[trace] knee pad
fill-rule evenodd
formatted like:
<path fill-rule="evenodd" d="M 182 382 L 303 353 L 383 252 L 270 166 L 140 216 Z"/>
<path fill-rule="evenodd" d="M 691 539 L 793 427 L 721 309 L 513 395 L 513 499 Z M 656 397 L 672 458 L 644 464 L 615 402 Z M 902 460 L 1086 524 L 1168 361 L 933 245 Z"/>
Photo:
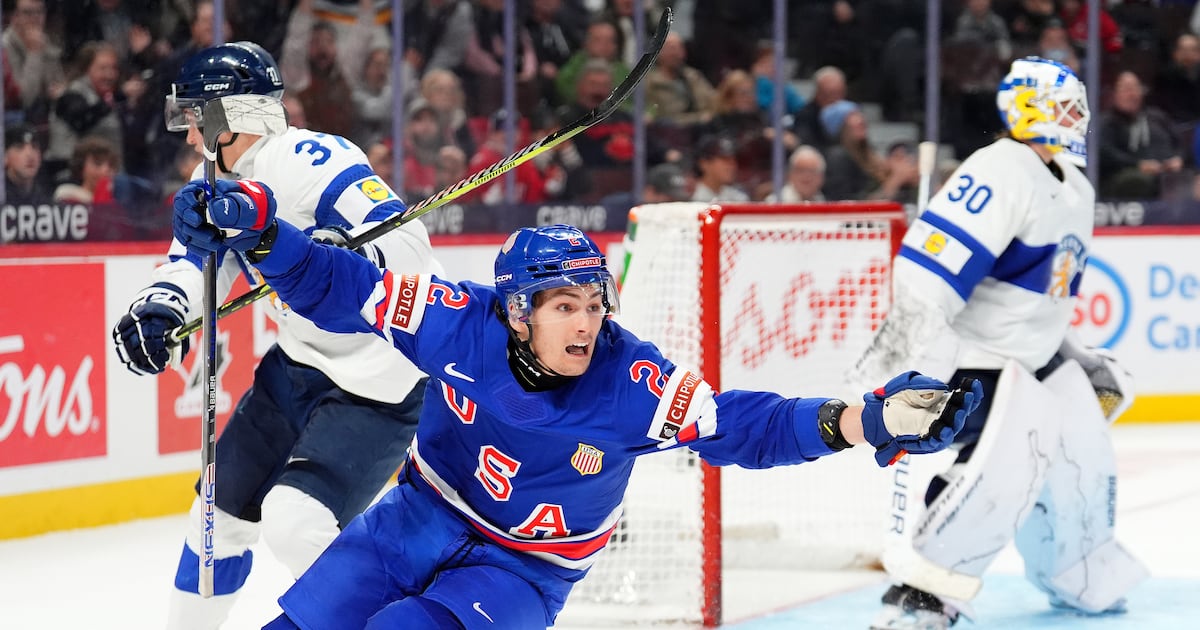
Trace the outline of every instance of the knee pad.
<path fill-rule="evenodd" d="M 274 554 L 289 570 L 297 578 L 310 566 L 339 533 L 337 519 L 329 509 L 318 500 L 291 486 L 276 485 L 267 494 L 262 503 L 262 526 L 263 538 Z"/>

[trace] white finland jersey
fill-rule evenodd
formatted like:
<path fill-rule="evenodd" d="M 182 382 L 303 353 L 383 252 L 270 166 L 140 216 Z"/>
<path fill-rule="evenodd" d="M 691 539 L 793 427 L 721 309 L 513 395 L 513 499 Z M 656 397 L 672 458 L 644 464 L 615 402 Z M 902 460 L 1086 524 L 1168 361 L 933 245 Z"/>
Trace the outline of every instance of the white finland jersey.
<path fill-rule="evenodd" d="M 926 210 L 908 229 L 894 267 L 896 295 L 920 296 L 945 313 L 959 341 L 954 362 L 958 368 L 1001 368 L 1005 357 L 1013 357 L 1031 372 L 1045 365 L 1058 349 L 1068 328 L 1092 238 L 1094 215 L 1094 191 L 1082 171 L 1056 155 L 1055 162 L 1064 176 L 1061 182 L 1030 147 L 1010 139 L 1002 139 L 970 155 L 930 201 Z M 932 374 L 946 379 L 949 374 Z"/>
<path fill-rule="evenodd" d="M 370 169 L 365 155 L 358 147 L 340 137 L 292 127 L 283 135 L 261 138 L 234 164 L 231 179 L 248 179 L 265 183 L 272 190 L 277 201 L 277 217 L 311 234 L 312 228 L 336 225 L 348 230 L 363 223 L 373 223 L 405 208 L 395 193 Z M 423 374 L 381 337 L 370 333 L 337 334 L 325 332 L 289 309 L 273 294 L 269 297 L 271 317 L 279 324 L 278 344 L 292 360 L 320 369 L 341 388 L 356 395 L 383 402 L 399 403 Z M 427 232 L 419 221 L 412 221 L 371 242 L 381 249 L 388 267 L 400 273 L 435 273 L 440 271 L 433 259 Z M 175 240 L 170 248 L 171 261 L 155 270 L 154 281 L 170 282 L 184 289 L 190 304 L 189 319 L 198 317 L 202 308 L 203 282 L 199 258 L 187 256 L 186 248 Z M 232 251 L 221 262 L 217 291 L 223 302 L 239 272 L 253 278 L 252 284 L 259 282 L 257 274 Z M 193 175 L 194 180 L 203 178 L 203 164 Z"/>

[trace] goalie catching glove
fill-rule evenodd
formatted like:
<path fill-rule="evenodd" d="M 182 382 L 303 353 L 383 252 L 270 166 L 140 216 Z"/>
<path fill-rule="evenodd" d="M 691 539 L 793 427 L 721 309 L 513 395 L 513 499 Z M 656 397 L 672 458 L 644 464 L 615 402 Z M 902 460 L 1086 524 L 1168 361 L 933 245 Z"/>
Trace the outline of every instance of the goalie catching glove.
<path fill-rule="evenodd" d="M 940 451 L 948 447 L 965 424 L 966 418 L 978 407 L 983 395 L 981 382 L 974 379 L 964 379 L 955 390 L 949 391 L 947 386 L 939 380 L 910 371 L 893 378 L 884 386 L 863 396 L 865 407 L 862 413 L 862 422 L 865 439 L 877 449 L 876 460 L 882 468 L 898 461 L 907 452 L 920 454 Z"/>
<path fill-rule="evenodd" d="M 140 375 L 162 373 L 169 364 L 177 364 L 188 351 L 190 341 L 185 338 L 177 345 L 173 339 L 173 332 L 184 324 L 189 302 L 182 290 L 174 284 L 161 282 L 145 289 L 137 295 L 127 314 L 123 315 L 111 332 L 118 356 L 130 371 Z"/>

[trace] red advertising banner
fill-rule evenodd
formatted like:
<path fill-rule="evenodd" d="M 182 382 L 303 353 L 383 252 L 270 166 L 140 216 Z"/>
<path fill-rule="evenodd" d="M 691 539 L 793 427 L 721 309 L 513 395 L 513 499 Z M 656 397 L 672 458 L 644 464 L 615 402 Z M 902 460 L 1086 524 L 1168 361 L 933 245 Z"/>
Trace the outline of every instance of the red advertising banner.
<path fill-rule="evenodd" d="M 105 295 L 104 266 L 103 262 L 25 265 L 0 265 L 0 283 L 5 297 L 0 300 L 0 467 L 70 460 L 106 455 L 107 443 L 105 353 L 111 351 L 104 317 Z"/>
<path fill-rule="evenodd" d="M 219 320 L 217 334 L 217 432 L 222 431 L 236 403 L 252 383 L 253 372 L 261 355 L 261 349 L 268 347 L 274 338 L 274 323 L 253 308 L 247 308 Z M 201 441 L 200 421 L 204 392 L 201 383 L 203 341 L 200 332 L 191 337 L 191 349 L 180 366 L 168 370 L 158 377 L 158 446 L 160 454 L 199 450 Z M 243 278 L 236 282 L 229 296 L 239 296 L 250 288 Z M 256 337 L 261 345 L 260 351 L 256 353 Z"/>

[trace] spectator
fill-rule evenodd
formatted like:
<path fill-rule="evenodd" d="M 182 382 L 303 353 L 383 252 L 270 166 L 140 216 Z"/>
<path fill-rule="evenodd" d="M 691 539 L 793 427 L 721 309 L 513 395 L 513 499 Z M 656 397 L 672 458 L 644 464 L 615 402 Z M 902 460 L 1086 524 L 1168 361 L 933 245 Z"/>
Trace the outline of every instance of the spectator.
<path fill-rule="evenodd" d="M 645 82 L 646 101 L 648 114 L 658 123 L 682 126 L 708 122 L 713 117 L 715 102 L 715 92 L 713 87 L 700 71 L 686 64 L 686 47 L 681 35 L 669 31 L 655 65 L 648 73 Z"/>
<path fill-rule="evenodd" d="M 473 155 L 477 142 L 471 131 L 465 107 L 465 97 L 460 80 L 453 72 L 443 69 L 431 69 L 420 81 L 419 96 L 427 101 L 437 114 L 439 132 L 445 140 L 456 145 L 469 155 Z"/>
<path fill-rule="evenodd" d="M 465 54 L 463 78 L 471 95 L 472 115 L 486 115 L 504 106 L 504 71 L 505 43 L 503 21 L 505 0 L 476 0 L 473 29 Z M 522 112 L 531 112 L 538 102 L 538 90 L 537 83 L 538 63 L 530 34 L 519 24 L 516 33 L 514 68 L 517 111 Z"/>
<path fill-rule="evenodd" d="M 48 202 L 51 197 L 41 170 L 42 162 L 42 150 L 34 129 L 27 125 L 9 126 L 5 131 L 5 146 L 4 163 L 6 184 L 4 204 L 15 206 L 25 204 L 37 205 Z"/>
<path fill-rule="evenodd" d="M 1059 16 L 1068 33 L 1070 41 L 1079 57 L 1085 55 L 1088 44 L 1088 6 L 1086 0 L 1058 0 L 1060 7 Z M 1105 53 L 1112 54 L 1121 52 L 1124 46 L 1123 37 L 1119 26 L 1110 14 L 1104 9 L 1102 3 L 1099 18 L 1099 36 L 1102 49 Z"/>
<path fill-rule="evenodd" d="M 368 54 L 360 78 L 353 89 L 352 95 L 355 111 L 356 127 L 350 139 L 359 146 L 369 146 L 374 142 L 391 134 L 393 94 L 391 82 L 391 51 L 387 48 L 375 48 Z"/>
<path fill-rule="evenodd" d="M 1144 105 L 1145 89 L 1137 75 L 1126 70 L 1118 75 L 1114 85 L 1111 108 L 1103 113 L 1101 121 L 1100 172 L 1101 191 L 1104 196 L 1119 199 L 1148 199 L 1158 197 L 1162 191 L 1164 176 L 1180 172 L 1183 166 L 1182 153 L 1171 130 L 1171 123 L 1161 111 Z"/>
<path fill-rule="evenodd" d="M 582 49 L 576 52 L 559 71 L 556 81 L 556 87 L 561 101 L 568 103 L 576 102 L 576 90 L 585 66 L 594 60 L 604 61 L 610 69 L 610 79 L 613 86 L 625 79 L 629 72 L 629 66 L 619 59 L 619 52 L 616 29 L 611 23 L 603 21 L 594 21 L 588 27 Z"/>
<path fill-rule="evenodd" d="M 830 104 L 844 100 L 847 94 L 846 76 L 839 68 L 832 66 L 823 66 L 813 73 L 814 91 L 812 98 L 796 115 L 793 129 L 801 141 L 822 149 L 836 142 L 836 138 L 827 137 L 820 119 L 821 110 Z"/>
<path fill-rule="evenodd" d="M 404 18 L 406 51 L 405 56 L 406 62 L 418 78 L 433 69 L 454 70 L 462 65 L 473 27 L 471 5 L 465 0 L 423 0 L 407 5 Z"/>
<path fill-rule="evenodd" d="M 677 163 L 664 162 L 649 169 L 646 173 L 645 180 L 639 200 L 630 189 L 611 193 L 601 198 L 599 203 L 606 206 L 630 209 L 639 204 L 652 204 L 685 201 L 691 200 L 689 176 Z M 629 229 L 636 231 L 636 217 L 630 216 Z"/>
<path fill-rule="evenodd" d="M 886 160 L 870 144 L 866 119 L 856 103 L 842 101 L 831 105 L 822 111 L 822 122 L 828 135 L 839 138 L 839 143 L 828 149 L 826 153 L 827 168 L 824 192 L 830 200 L 896 199 L 903 187 L 910 181 L 915 183 L 917 176 L 915 161 L 909 170 L 900 160 Z"/>
<path fill-rule="evenodd" d="M 826 162 L 824 156 L 812 145 L 801 145 L 790 155 L 787 182 L 782 188 L 778 197 L 773 192 L 764 199 L 772 203 L 801 203 L 826 201 L 822 190 L 825 178 Z"/>
<path fill-rule="evenodd" d="M 957 18 L 952 39 L 983 42 L 993 49 L 996 61 L 1006 63 L 1011 56 L 1012 50 L 1008 29 L 1003 19 L 993 11 L 991 0 L 967 0 L 964 9 Z M 989 92 L 994 91 L 995 82 L 989 88 Z"/>
<path fill-rule="evenodd" d="M 400 182 L 395 182 L 393 176 L 393 167 L 394 163 L 393 144 L 391 138 L 383 138 L 368 146 L 365 152 L 369 166 L 374 173 L 380 177 L 394 190 L 402 190 L 402 188 L 396 185 Z M 411 199 L 405 198 L 406 203 L 411 203 Z"/>
<path fill-rule="evenodd" d="M 569 143 L 553 151 L 541 153 L 533 159 L 514 168 L 515 191 L 512 196 L 518 203 L 539 203 L 560 197 L 567 189 L 569 176 L 581 165 L 581 161 Z M 468 171 L 477 172 L 499 161 L 510 153 L 506 146 L 505 133 L 506 111 L 500 110 L 489 119 L 488 135 L 486 140 L 469 162 Z M 501 176 L 481 188 L 470 197 L 491 205 L 504 203 L 507 176 Z M 534 133 L 540 134 L 547 127 L 557 127 L 556 119 L 542 119 L 535 122 Z"/>
<path fill-rule="evenodd" d="M 71 179 L 57 186 L 53 194 L 53 201 L 61 203 L 77 203 L 101 206 L 115 203 L 113 188 L 113 180 L 118 170 L 119 159 L 116 147 L 104 137 L 90 136 L 81 139 L 76 143 L 69 166 Z"/>
<path fill-rule="evenodd" d="M 171 92 L 171 84 L 178 75 L 183 63 L 198 52 L 213 45 L 215 41 L 214 24 L 214 8 L 211 0 L 201 0 L 196 3 L 189 25 L 189 38 L 178 46 L 159 63 L 147 88 L 147 92 L 158 99 Z M 183 134 L 161 133 L 155 138 L 153 154 L 158 164 L 166 164 L 171 162 L 181 146 L 187 147 Z M 154 120 L 147 125 L 161 130 L 164 126 L 161 110 L 154 112 Z M 228 34 L 232 31 L 227 21 L 223 31 Z"/>
<path fill-rule="evenodd" d="M 870 75 L 873 58 L 873 52 L 878 44 L 869 37 L 866 22 L 856 9 L 857 2 L 853 3 L 848 0 L 835 0 L 825 3 L 829 8 L 820 15 L 822 22 L 820 45 L 816 51 L 814 62 L 817 67 L 835 65 L 842 70 L 850 83 L 858 86 Z"/>
<path fill-rule="evenodd" d="M 724 201 L 722 202 L 749 202 L 749 196 L 734 184 L 738 181 L 738 166 L 735 145 L 729 138 L 710 136 L 702 141 L 697 151 L 695 162 L 697 180 L 692 197 L 692 201 L 705 202 Z"/>
<path fill-rule="evenodd" d="M 1021 0 L 1012 5 L 1012 9 L 1006 12 L 1006 20 L 1014 48 L 1013 55 L 1019 57 L 1034 53 L 1043 29 L 1050 20 L 1055 19 L 1055 13 L 1054 0 Z"/>
<path fill-rule="evenodd" d="M 312 0 L 303 0 L 293 13 L 289 24 L 280 67 L 285 82 L 304 106 L 312 130 L 348 137 L 353 134 L 357 124 L 350 80 L 341 67 L 336 29 L 326 21 L 314 21 L 311 6 Z M 358 65 L 356 73 L 363 67 Z"/>
<path fill-rule="evenodd" d="M 447 145 L 438 150 L 435 178 L 435 188 L 440 191 L 468 177 L 467 164 L 467 156 L 460 147 L 453 145 Z"/>
<path fill-rule="evenodd" d="M 302 102 L 293 94 L 285 93 L 281 99 L 287 113 L 289 126 L 300 128 L 309 128 L 307 121 L 307 116 Z"/>
<path fill-rule="evenodd" d="M 569 21 L 563 17 L 564 8 L 562 0 L 532 0 L 530 14 L 526 22 L 538 63 L 539 99 L 556 107 L 565 104 L 559 97 L 555 84 L 558 73 L 578 47 L 582 38 L 580 33 L 569 27 Z"/>
<path fill-rule="evenodd" d="M 423 99 L 417 98 L 410 104 L 404 129 L 405 134 L 403 195 L 405 199 L 422 199 L 431 195 L 436 189 L 436 170 L 438 151 L 447 144 L 439 130 L 436 112 L 428 102 Z"/>
<path fill-rule="evenodd" d="M 773 107 L 775 87 L 774 74 L 774 47 L 770 45 L 760 46 L 754 62 L 750 68 L 755 82 L 756 100 L 759 108 L 764 114 L 771 115 Z M 784 113 L 787 118 L 786 126 L 790 126 L 792 117 L 804 106 L 804 99 L 791 84 L 786 82 L 785 76 L 784 91 Z"/>
<path fill-rule="evenodd" d="M 1188 31 L 1179 35 L 1176 40 L 1171 55 L 1171 62 L 1159 72 L 1152 91 L 1153 103 L 1169 115 L 1174 122 L 1195 125 L 1200 119 L 1200 37 Z"/>
<path fill-rule="evenodd" d="M 734 144 L 739 164 L 743 168 L 744 182 L 754 187 L 759 179 L 763 178 L 770 167 L 772 141 L 774 130 L 769 124 L 769 117 L 758 106 L 754 80 L 746 71 L 735 70 L 728 73 L 717 88 L 715 115 L 704 130 L 705 135 L 719 135 L 730 139 Z M 786 128 L 783 143 L 785 151 L 791 151 L 800 143 L 795 134 Z"/>
<path fill-rule="evenodd" d="M 638 57 L 636 49 L 637 39 L 634 23 L 634 0 L 604 0 L 604 7 L 599 14 L 599 18 L 612 24 L 616 30 L 619 53 L 617 58 L 629 66 L 635 65 Z M 645 14 L 644 27 L 649 30 L 657 23 L 657 13 L 652 14 L 652 2 L 647 1 L 642 3 Z M 643 33 L 643 37 L 648 38 L 648 33 Z"/>
<path fill-rule="evenodd" d="M 612 113 L 608 118 L 575 137 L 574 143 L 585 166 L 590 168 L 616 166 L 627 167 L 633 157 L 634 149 L 632 137 L 633 129 L 631 116 L 622 109 Z M 573 103 L 560 114 L 559 120 L 575 120 L 600 105 L 614 89 L 613 63 L 596 58 L 590 60 L 578 70 Z M 604 24 L 606 28 L 611 29 L 611 25 Z"/>
<path fill-rule="evenodd" d="M 61 48 L 51 41 L 46 31 L 46 9 L 43 0 L 16 0 L 15 5 L 4 15 L 10 20 L 2 35 L 4 59 L 11 69 L 20 93 L 20 107 L 24 110 L 26 121 L 38 125 L 47 123 L 51 103 L 57 99 L 65 88 L 66 82 L 61 62 L 62 54 Z M 13 105 L 6 101 L 6 108 L 16 109 Z"/>
<path fill-rule="evenodd" d="M 1079 57 L 1071 42 L 1067 31 L 1058 19 L 1054 18 L 1046 21 L 1042 29 L 1038 42 L 1037 56 L 1064 64 L 1078 74 L 1081 74 L 1081 65 Z"/>
<path fill-rule="evenodd" d="M 117 50 L 108 42 L 89 42 L 80 49 L 75 64 L 80 75 L 69 83 L 63 94 L 55 104 L 50 120 L 50 137 L 45 157 L 46 167 L 56 181 L 61 178 L 67 162 L 72 160 L 77 142 L 84 136 L 99 136 L 109 141 L 116 152 L 116 166 L 121 164 L 122 129 L 121 120 L 116 108 L 120 96 L 117 91 L 119 76 Z"/>

